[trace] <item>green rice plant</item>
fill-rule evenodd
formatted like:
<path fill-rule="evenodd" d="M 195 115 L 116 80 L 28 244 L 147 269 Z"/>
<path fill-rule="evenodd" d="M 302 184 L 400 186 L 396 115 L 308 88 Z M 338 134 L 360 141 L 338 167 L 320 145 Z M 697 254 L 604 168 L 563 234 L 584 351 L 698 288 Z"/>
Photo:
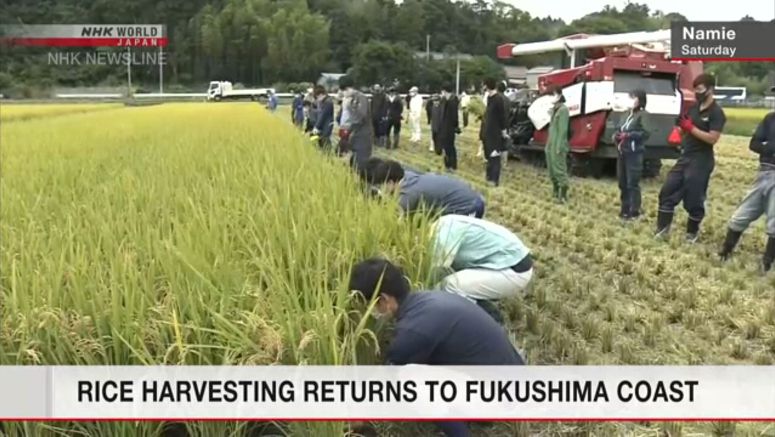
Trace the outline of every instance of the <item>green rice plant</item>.
<path fill-rule="evenodd" d="M 285 122 L 254 105 L 174 104 L 31 119 L 2 126 L 0 231 L 4 239 L 0 256 L 0 364 L 334 364 L 376 363 L 381 360 L 374 326 L 346 287 L 352 264 L 367 256 L 384 255 L 404 266 L 412 283 L 419 288 L 430 281 L 428 218 L 399 221 L 393 199 L 374 201 L 361 194 L 359 182 L 344 164 L 321 155 Z M 88 432 L 102 435 L 151 435 L 155 425 L 97 424 Z M 290 424 L 291 435 L 342 435 L 342 423 Z M 235 425 L 192 424 L 196 435 L 229 435 Z M 40 431 L 49 425 L 18 425 Z M 61 427 L 76 432 L 81 425 L 66 424 Z"/>
<path fill-rule="evenodd" d="M 59 104 L 12 104 L 4 103 L 0 105 L 0 121 L 5 122 L 29 120 L 31 119 L 52 117 L 61 115 L 83 113 L 113 109 L 117 109 L 123 106 L 119 103 L 107 103 Z"/>

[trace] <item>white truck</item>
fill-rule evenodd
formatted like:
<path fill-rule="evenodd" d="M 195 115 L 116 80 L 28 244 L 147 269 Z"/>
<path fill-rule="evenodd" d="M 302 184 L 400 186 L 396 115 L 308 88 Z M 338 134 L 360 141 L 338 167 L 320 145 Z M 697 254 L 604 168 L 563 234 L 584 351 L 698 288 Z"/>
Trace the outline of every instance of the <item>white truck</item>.
<path fill-rule="evenodd" d="M 217 101 L 229 99 L 250 99 L 254 101 L 267 98 L 270 92 L 275 94 L 275 90 L 271 88 L 245 89 L 234 89 L 231 82 L 227 81 L 211 81 L 207 91 L 207 101 Z"/>

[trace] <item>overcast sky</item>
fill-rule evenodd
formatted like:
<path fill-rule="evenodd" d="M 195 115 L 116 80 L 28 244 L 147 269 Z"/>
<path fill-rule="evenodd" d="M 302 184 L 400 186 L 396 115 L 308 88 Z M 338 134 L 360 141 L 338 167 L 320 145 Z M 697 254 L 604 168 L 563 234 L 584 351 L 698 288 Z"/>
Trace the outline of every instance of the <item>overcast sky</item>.
<path fill-rule="evenodd" d="M 640 0 L 635 2 L 646 4 L 653 10 L 661 10 L 665 12 L 677 12 L 694 21 L 728 21 L 737 20 L 746 15 L 751 15 L 755 20 L 768 21 L 775 18 L 775 0 L 737 0 L 733 2 L 726 0 Z M 621 8 L 627 4 L 628 0 L 502 0 L 541 18 L 550 15 L 568 22 L 601 9 L 607 4 Z"/>

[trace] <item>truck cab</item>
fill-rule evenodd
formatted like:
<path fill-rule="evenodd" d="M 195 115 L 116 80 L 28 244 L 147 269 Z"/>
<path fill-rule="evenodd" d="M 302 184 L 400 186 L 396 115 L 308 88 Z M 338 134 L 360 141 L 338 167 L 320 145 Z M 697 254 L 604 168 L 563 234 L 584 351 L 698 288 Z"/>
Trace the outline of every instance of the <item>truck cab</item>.
<path fill-rule="evenodd" d="M 207 93 L 207 100 L 213 100 L 218 101 L 223 97 L 224 89 L 227 83 L 231 89 L 230 82 L 211 81 L 208 88 Z"/>
<path fill-rule="evenodd" d="M 249 99 L 253 101 L 260 101 L 267 98 L 270 94 L 274 94 L 274 89 L 270 88 L 263 88 L 245 89 L 243 88 L 235 89 L 230 81 L 211 81 L 208 87 L 207 94 L 207 100 L 211 101 Z"/>

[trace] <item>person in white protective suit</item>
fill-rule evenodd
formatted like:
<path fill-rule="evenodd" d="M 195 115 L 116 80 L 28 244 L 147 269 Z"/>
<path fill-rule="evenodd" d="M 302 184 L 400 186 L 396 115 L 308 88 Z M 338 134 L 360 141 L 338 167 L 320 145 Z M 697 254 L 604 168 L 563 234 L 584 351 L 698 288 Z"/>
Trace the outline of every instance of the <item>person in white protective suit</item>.
<path fill-rule="evenodd" d="M 411 130 L 411 142 L 418 143 L 421 141 L 421 117 L 423 110 L 423 98 L 419 95 L 417 86 L 410 88 L 409 113 L 409 118 Z"/>

